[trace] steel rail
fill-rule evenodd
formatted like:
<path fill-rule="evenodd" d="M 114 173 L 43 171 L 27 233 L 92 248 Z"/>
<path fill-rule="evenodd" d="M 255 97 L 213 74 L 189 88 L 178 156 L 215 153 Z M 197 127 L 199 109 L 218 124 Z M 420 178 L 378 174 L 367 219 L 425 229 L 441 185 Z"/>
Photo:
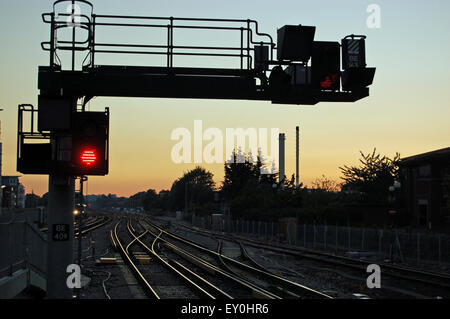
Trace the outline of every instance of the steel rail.
<path fill-rule="evenodd" d="M 246 275 L 244 274 L 240 274 L 235 271 L 223 260 L 222 255 L 223 257 L 222 252 L 223 242 L 220 240 L 218 240 L 218 247 L 219 259 L 223 266 L 227 268 L 228 270 L 236 275 L 242 277 Z M 241 253 L 242 256 L 248 260 L 259 269 L 263 271 L 271 274 L 275 276 L 276 276 L 276 274 L 270 271 L 253 260 L 247 253 L 242 245 L 240 245 Z M 278 286 L 274 287 L 283 294 L 283 296 L 286 294 L 292 297 L 296 298 L 300 298 L 300 296 L 290 291 Z"/>
<path fill-rule="evenodd" d="M 280 299 L 278 296 L 258 286 L 247 280 L 243 279 L 220 268 L 191 253 L 186 251 L 162 238 L 160 236 L 164 233 L 158 228 L 159 234 L 157 235 L 147 229 L 141 224 L 144 229 L 148 230 L 151 235 L 156 237 L 164 243 L 166 247 L 183 258 L 201 268 L 204 270 L 213 274 L 217 274 L 230 280 L 245 288 L 251 290 L 253 297 L 259 298 L 270 299 Z"/>
<path fill-rule="evenodd" d="M 258 242 L 252 239 L 234 235 L 228 236 L 222 234 L 218 236 L 228 240 L 235 240 L 237 239 L 241 242 L 245 242 L 245 245 L 288 254 L 293 256 L 302 257 L 321 262 L 366 271 L 366 266 L 374 262 L 342 256 L 334 255 L 329 253 L 310 250 L 310 249 L 295 247 L 289 247 Z M 442 274 L 404 267 L 378 262 L 377 264 L 383 269 L 387 269 L 391 271 L 384 272 L 384 275 L 405 280 L 418 282 L 424 284 L 450 289 L 450 275 Z M 212 232 L 192 228 L 185 225 L 179 224 L 183 227 L 197 233 L 202 233 L 206 236 L 211 236 Z M 419 276 L 428 277 L 428 279 L 413 277 L 414 275 Z M 431 282 L 430 279 L 436 280 Z"/>
<path fill-rule="evenodd" d="M 112 220 L 107 217 L 100 221 L 98 221 L 98 220 L 88 225 L 85 225 L 81 230 L 81 234 L 85 234 L 94 230 L 98 228 L 102 227 L 107 224 Z M 79 229 L 77 233 L 75 230 L 74 234 L 75 238 L 80 235 L 80 231 Z"/>
<path fill-rule="evenodd" d="M 274 274 L 253 267 L 245 264 L 234 259 L 222 255 L 222 257 L 225 261 L 229 262 L 238 267 L 278 282 L 280 284 L 286 285 L 293 289 L 300 290 L 303 295 L 307 295 L 312 297 L 329 299 L 333 299 L 332 297 L 308 287 Z M 153 224 L 153 226 L 157 228 L 163 232 L 163 233 L 172 238 L 199 249 L 213 256 L 218 257 L 218 253 L 207 248 L 199 244 L 166 231 L 158 227 L 158 226 L 147 220 L 147 223 Z"/>
<path fill-rule="evenodd" d="M 271 246 L 259 243 L 250 239 L 241 239 L 245 241 L 247 246 L 253 246 L 259 248 L 271 249 L 271 250 L 285 253 L 331 264 L 345 266 L 350 268 L 359 269 L 366 271 L 366 266 L 373 263 L 373 262 L 342 256 L 339 256 L 327 253 L 298 248 L 291 248 L 279 246 Z M 429 272 L 383 263 L 376 263 L 382 268 L 391 270 L 383 273 L 389 276 L 407 280 L 414 281 L 430 285 L 438 286 L 444 288 L 450 288 L 450 276 L 443 274 Z M 428 277 L 428 279 L 413 277 L 409 276 L 414 275 Z M 430 281 L 431 278 L 438 281 Z"/>
<path fill-rule="evenodd" d="M 134 237 L 134 241 L 136 241 L 143 248 L 149 253 L 155 257 L 165 266 L 170 269 L 174 272 L 180 277 L 187 282 L 193 287 L 209 298 L 216 299 L 216 297 L 207 291 L 196 283 L 170 264 L 170 263 L 157 253 L 155 249 L 155 245 L 160 237 L 161 233 L 155 237 L 152 243 L 151 248 L 146 245 L 145 243 L 140 240 L 140 237 L 148 234 L 149 233 L 146 229 L 140 236 L 136 236 L 135 232 L 131 224 L 130 219 L 128 219 L 127 228 L 130 234 Z M 221 293 L 220 289 L 217 288 L 215 291 Z M 211 284 L 210 287 L 214 285 Z"/>
<path fill-rule="evenodd" d="M 138 281 L 144 289 L 145 293 L 151 298 L 161 299 L 158 294 L 149 283 L 133 261 L 129 254 L 125 250 L 119 237 L 117 231 L 119 224 L 122 222 L 120 221 L 114 226 L 114 232 L 112 233 L 112 237 L 115 243 L 115 247 L 117 247 L 122 257 L 133 273 Z"/>
<path fill-rule="evenodd" d="M 185 259 L 205 270 L 210 271 L 215 274 L 218 274 L 228 279 L 229 279 L 251 291 L 253 297 L 267 299 L 282 299 L 274 294 L 258 286 L 251 282 L 233 274 L 223 270 L 218 267 L 213 265 L 199 257 L 184 250 L 166 241 L 166 247 L 167 247 L 180 256 Z"/>

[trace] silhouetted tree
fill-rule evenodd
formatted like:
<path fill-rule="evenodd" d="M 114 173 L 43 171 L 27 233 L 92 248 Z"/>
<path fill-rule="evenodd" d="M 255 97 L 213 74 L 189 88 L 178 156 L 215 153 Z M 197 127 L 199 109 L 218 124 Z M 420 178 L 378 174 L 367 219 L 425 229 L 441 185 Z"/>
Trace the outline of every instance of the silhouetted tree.
<path fill-rule="evenodd" d="M 242 153 L 241 149 L 238 149 L 238 151 L 234 150 L 231 155 L 230 161 L 224 164 L 225 175 L 221 189 L 228 198 L 234 198 L 240 194 L 244 190 L 252 187 L 257 188 L 258 185 L 263 184 L 272 186 L 272 184 L 276 183 L 277 174 L 261 174 L 261 168 L 263 167 L 261 151 L 259 151 L 255 162 L 251 161 L 252 156 L 250 152 L 248 155 Z"/>
<path fill-rule="evenodd" d="M 376 153 L 376 148 L 374 148 L 373 152 L 369 154 L 365 154 L 361 152 L 360 166 L 348 166 L 340 167 L 343 177 L 340 178 L 344 180 L 343 186 L 343 190 L 356 192 L 360 193 L 362 201 L 366 203 L 382 203 L 387 200 L 389 191 L 389 186 L 393 185 L 394 181 L 399 180 L 399 168 L 397 163 L 400 159 L 400 154 L 397 152 L 393 159 L 386 157 Z"/>
<path fill-rule="evenodd" d="M 234 151 L 231 155 L 230 161 L 224 164 L 225 177 L 221 189 L 227 200 L 231 210 L 233 217 L 239 217 L 259 219 L 267 219 L 276 214 L 271 211 L 277 207 L 277 188 L 272 187 L 276 185 L 276 174 L 261 174 L 261 168 L 263 167 L 261 151 L 259 151 L 255 162 L 253 159 L 251 153 L 245 154 L 239 149 Z"/>
<path fill-rule="evenodd" d="M 173 183 L 170 193 L 172 209 L 183 210 L 185 206 L 185 196 L 187 193 L 187 199 L 189 207 L 189 210 L 195 210 L 206 204 L 214 201 L 214 196 L 215 184 L 213 180 L 213 174 L 201 167 L 197 166 L 196 168 L 187 172 Z"/>
<path fill-rule="evenodd" d="M 335 181 L 328 178 L 324 175 L 323 174 L 320 178 L 316 178 L 312 183 L 313 188 L 316 189 L 320 189 L 322 190 L 336 192 L 341 190 L 342 185 Z"/>
<path fill-rule="evenodd" d="M 155 205 L 158 199 L 158 196 L 155 191 L 156 190 L 150 189 L 145 193 L 142 203 L 142 206 L 145 210 L 150 211 Z"/>

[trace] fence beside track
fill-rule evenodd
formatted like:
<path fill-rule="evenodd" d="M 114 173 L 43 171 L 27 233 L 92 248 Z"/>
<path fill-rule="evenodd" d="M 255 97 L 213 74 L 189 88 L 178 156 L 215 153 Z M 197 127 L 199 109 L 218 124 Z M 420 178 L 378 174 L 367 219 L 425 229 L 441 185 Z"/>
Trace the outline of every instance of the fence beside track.
<path fill-rule="evenodd" d="M 268 222 L 249 220 L 224 220 L 218 229 L 214 229 L 207 218 L 197 216 L 192 218 L 192 226 L 203 229 L 220 231 L 248 236 L 258 239 L 280 243 L 284 243 L 295 246 L 339 254 L 348 253 L 367 253 L 372 256 L 376 256 L 378 260 L 393 259 L 397 262 L 403 262 L 423 266 L 432 265 L 450 268 L 450 235 L 416 230 L 394 229 L 380 229 L 364 227 L 352 227 L 329 224 L 302 224 L 279 222 Z"/>

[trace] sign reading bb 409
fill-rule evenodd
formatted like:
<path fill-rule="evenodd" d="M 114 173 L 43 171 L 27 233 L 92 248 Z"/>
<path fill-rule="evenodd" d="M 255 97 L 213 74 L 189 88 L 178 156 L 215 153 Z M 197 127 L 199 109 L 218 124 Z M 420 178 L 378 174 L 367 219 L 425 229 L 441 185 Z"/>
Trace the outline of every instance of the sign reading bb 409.
<path fill-rule="evenodd" d="M 69 233 L 70 227 L 69 229 L 69 224 L 53 224 L 53 228 L 52 237 L 54 241 L 65 241 L 69 240 Z"/>

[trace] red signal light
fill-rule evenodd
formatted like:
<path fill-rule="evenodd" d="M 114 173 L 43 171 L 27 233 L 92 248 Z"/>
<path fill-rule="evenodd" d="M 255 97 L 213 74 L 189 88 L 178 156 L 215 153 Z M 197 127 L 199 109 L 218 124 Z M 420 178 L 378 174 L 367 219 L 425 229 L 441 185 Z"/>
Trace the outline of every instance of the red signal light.
<path fill-rule="evenodd" d="M 97 154 L 95 149 L 86 149 L 82 151 L 81 156 L 81 160 L 82 164 L 89 166 L 90 166 L 96 163 L 97 159 Z"/>
<path fill-rule="evenodd" d="M 337 74 L 328 74 L 330 75 L 326 76 L 325 80 L 326 81 L 320 82 L 321 87 L 325 89 L 328 89 L 337 84 L 339 80 L 339 75 Z"/>

